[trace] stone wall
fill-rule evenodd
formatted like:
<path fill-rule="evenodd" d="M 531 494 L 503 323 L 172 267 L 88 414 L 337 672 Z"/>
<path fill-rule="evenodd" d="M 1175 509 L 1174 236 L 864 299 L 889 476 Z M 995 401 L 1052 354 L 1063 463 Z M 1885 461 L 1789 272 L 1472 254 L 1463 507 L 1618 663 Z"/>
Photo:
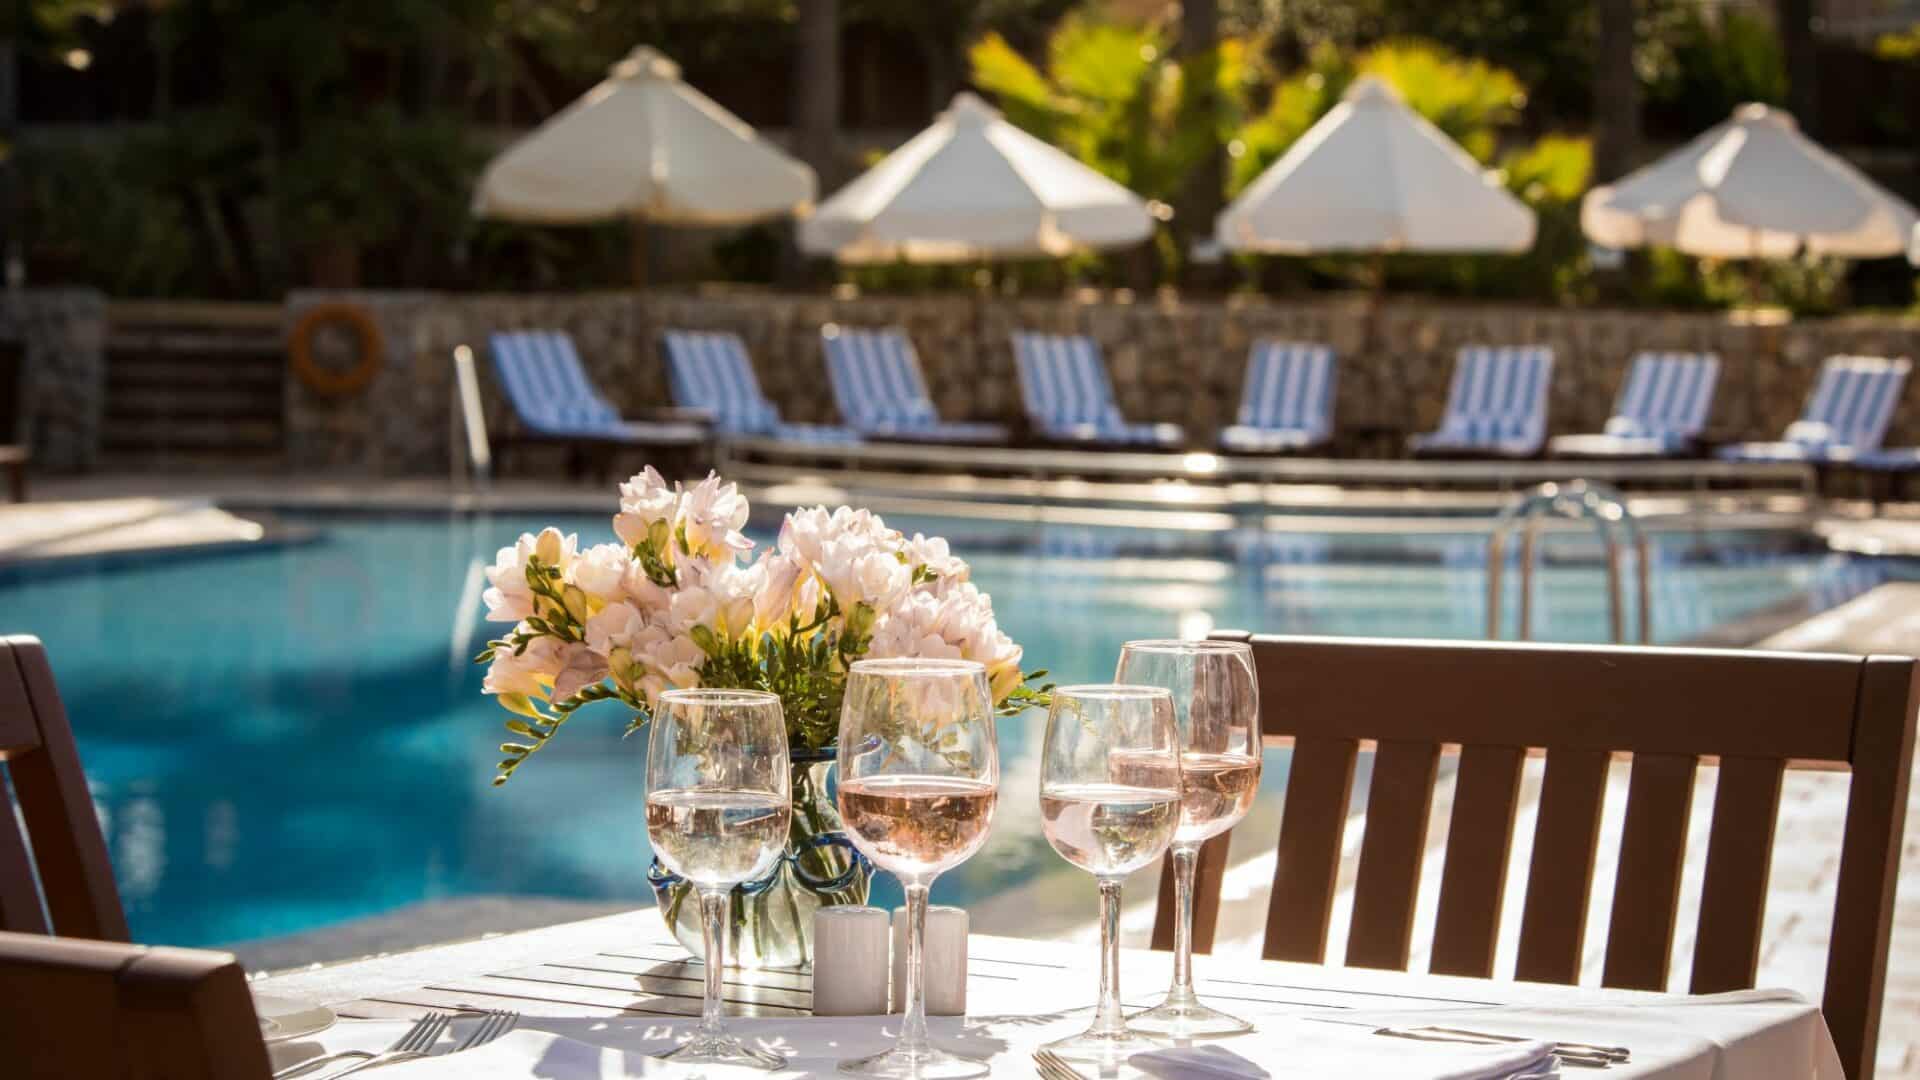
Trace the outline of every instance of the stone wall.
<path fill-rule="evenodd" d="M 348 299 L 372 310 L 386 338 L 385 366 L 368 393 L 350 399 L 323 399 L 291 381 L 287 413 L 289 456 L 294 468 L 345 467 L 383 474 L 438 472 L 447 464 L 451 349 L 464 342 L 483 352 L 487 333 L 506 328 L 558 328 L 572 333 L 597 385 L 629 415 L 670 402 L 657 336 L 665 328 L 733 330 L 743 336 L 766 392 L 792 421 L 829 421 L 836 417 L 820 356 L 819 328 L 830 321 L 863 326 L 900 324 L 912 335 L 938 406 L 947 418 L 1019 422 L 1020 406 L 1007 334 L 1016 327 L 1090 334 L 1106 354 L 1123 410 L 1137 419 L 1178 422 L 1204 447 L 1235 412 L 1248 345 L 1257 337 L 1325 341 L 1340 354 L 1338 422 L 1349 436 L 1363 428 L 1390 436 L 1431 429 L 1441 413 L 1455 353 L 1465 343 L 1548 343 L 1557 354 L 1550 423 L 1554 433 L 1600 430 L 1632 354 L 1645 349 L 1718 351 L 1724 362 L 1711 433 L 1722 438 L 1774 438 L 1798 414 L 1823 356 L 1836 352 L 1920 356 L 1920 321 L 1881 318 L 1756 325 L 1724 315 L 1449 305 L 1390 298 L 1376 310 L 1362 297 L 1279 303 L 1258 298 L 1182 303 L 1007 299 L 970 296 L 836 298 L 823 295 L 650 293 L 465 295 L 410 293 L 298 294 L 288 298 L 288 320 L 321 299 Z M 1889 436 L 1889 445 L 1920 444 L 1920 377 L 1914 378 Z M 494 430 L 510 421 L 484 361 L 482 381 Z"/>
<path fill-rule="evenodd" d="M 102 294 L 85 288 L 0 291 L 0 340 L 25 346 L 18 403 L 22 416 L 13 419 L 12 429 L 25 432 L 37 468 L 65 471 L 88 468 L 97 461 L 105 397 L 106 306 Z"/>

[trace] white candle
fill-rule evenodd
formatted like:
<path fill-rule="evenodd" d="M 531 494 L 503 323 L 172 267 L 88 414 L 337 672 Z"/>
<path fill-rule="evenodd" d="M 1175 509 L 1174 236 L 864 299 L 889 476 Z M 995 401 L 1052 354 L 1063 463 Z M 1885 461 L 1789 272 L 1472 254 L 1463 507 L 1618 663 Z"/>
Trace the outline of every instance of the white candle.
<path fill-rule="evenodd" d="M 882 1015 L 888 1010 L 888 919 L 882 908 L 848 905 L 823 907 L 816 911 L 813 921 L 812 1005 L 815 1016 Z"/>
<path fill-rule="evenodd" d="M 950 1016 L 966 1015 L 968 914 L 964 909 L 948 906 L 929 906 L 926 915 L 922 970 L 927 1015 Z M 892 1012 L 904 1012 L 906 994 L 907 918 L 905 908 L 894 908 L 893 915 Z"/>

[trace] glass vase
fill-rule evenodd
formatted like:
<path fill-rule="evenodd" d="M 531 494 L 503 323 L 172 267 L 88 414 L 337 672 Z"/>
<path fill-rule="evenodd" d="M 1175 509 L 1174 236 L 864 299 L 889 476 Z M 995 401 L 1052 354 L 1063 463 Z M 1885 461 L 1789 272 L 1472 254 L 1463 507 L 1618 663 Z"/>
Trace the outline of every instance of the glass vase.
<path fill-rule="evenodd" d="M 829 789 L 829 773 L 835 759 L 834 747 L 815 750 L 795 750 L 792 755 L 792 819 L 785 852 L 768 876 L 737 886 L 729 896 L 728 932 L 725 953 L 729 965 L 751 969 L 806 969 L 812 957 L 811 927 L 814 912 L 824 906 L 865 904 L 873 868 L 845 836 L 843 823 Z M 677 940 L 696 958 L 704 955 L 703 932 L 698 897 L 689 883 L 664 869 L 656 858 L 648 873 L 658 906 Z"/>

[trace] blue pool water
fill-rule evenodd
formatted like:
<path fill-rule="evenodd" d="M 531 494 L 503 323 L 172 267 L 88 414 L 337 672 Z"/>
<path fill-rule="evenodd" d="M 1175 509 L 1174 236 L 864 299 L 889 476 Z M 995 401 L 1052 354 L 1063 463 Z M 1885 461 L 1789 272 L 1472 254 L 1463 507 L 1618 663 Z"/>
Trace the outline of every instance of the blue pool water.
<path fill-rule="evenodd" d="M 477 607 L 478 566 L 523 530 L 555 522 L 592 542 L 612 538 L 606 517 L 310 517 L 311 541 L 202 557 L 81 562 L 0 571 L 0 628 L 45 639 L 76 731 L 135 933 L 141 941 L 193 945 L 236 943 L 324 927 L 424 900 L 496 894 L 646 902 L 641 743 L 621 743 L 619 715 L 584 713 L 505 789 L 489 787 L 502 713 L 480 694 L 480 673 L 467 661 L 489 634 Z M 1062 681 L 1105 680 L 1123 640 L 1235 626 L 1296 632 L 1478 637 L 1484 625 L 1484 541 L 1472 533 L 1345 536 L 1156 533 L 900 519 L 894 526 L 948 534 L 994 599 L 1003 626 Z M 1775 537 L 1686 535 L 1660 539 L 1655 560 L 1656 637 L 1674 642 L 1812 590 L 1835 602 L 1879 571 Z M 1034 776 L 1036 723 L 1030 715 L 1002 728 L 1008 790 L 992 844 L 936 890 L 944 903 L 979 899 L 1057 863 L 1034 827 L 1031 795 L 1013 789 Z M 1544 570 L 1540 638 L 1600 640 L 1605 616 L 1597 563 L 1575 552 Z"/>

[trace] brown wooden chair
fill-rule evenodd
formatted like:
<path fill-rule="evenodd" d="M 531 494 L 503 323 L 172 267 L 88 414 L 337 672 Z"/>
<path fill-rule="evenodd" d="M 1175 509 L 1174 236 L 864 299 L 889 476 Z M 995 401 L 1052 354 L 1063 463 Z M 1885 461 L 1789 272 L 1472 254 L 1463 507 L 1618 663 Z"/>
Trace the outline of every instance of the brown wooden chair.
<path fill-rule="evenodd" d="M 1687 650 L 1251 636 L 1236 632 L 1216 635 L 1253 641 L 1267 742 L 1293 745 L 1263 948 L 1266 958 L 1324 963 L 1356 756 L 1366 742 L 1375 749 L 1345 962 L 1354 966 L 1406 968 L 1437 765 L 1444 744 L 1461 747 L 1429 965 L 1435 973 L 1488 977 L 1493 969 L 1523 762 L 1530 751 L 1544 751 L 1545 765 L 1519 930 L 1517 978 L 1566 984 L 1577 982 L 1609 763 L 1617 753 L 1631 754 L 1632 763 L 1602 979 L 1606 986 L 1658 990 L 1667 986 L 1693 783 L 1702 761 L 1719 763 L 1690 983 L 1695 994 L 1754 986 L 1783 770 L 1803 767 L 1851 770 L 1823 1000 L 1827 1023 L 1852 1080 L 1872 1077 L 1916 727 L 1916 663 L 1906 658 Z M 1211 946 L 1227 840 L 1220 836 L 1203 852 L 1196 883 L 1196 945 Z M 1172 941 L 1165 881 L 1154 943 Z"/>
<path fill-rule="evenodd" d="M 44 648 L 35 637 L 0 637 L 0 763 L 5 764 L 24 827 L 24 835 L 4 797 L 0 795 L 0 930 L 119 941 L 130 939 L 126 919 L 117 893 L 109 857 Z"/>
<path fill-rule="evenodd" d="M 272 1072 L 242 968 L 231 954 L 0 932 L 0 1063 L 0 1074 L 24 1078 L 112 1078 L 116 1080 L 265 1080 Z"/>

